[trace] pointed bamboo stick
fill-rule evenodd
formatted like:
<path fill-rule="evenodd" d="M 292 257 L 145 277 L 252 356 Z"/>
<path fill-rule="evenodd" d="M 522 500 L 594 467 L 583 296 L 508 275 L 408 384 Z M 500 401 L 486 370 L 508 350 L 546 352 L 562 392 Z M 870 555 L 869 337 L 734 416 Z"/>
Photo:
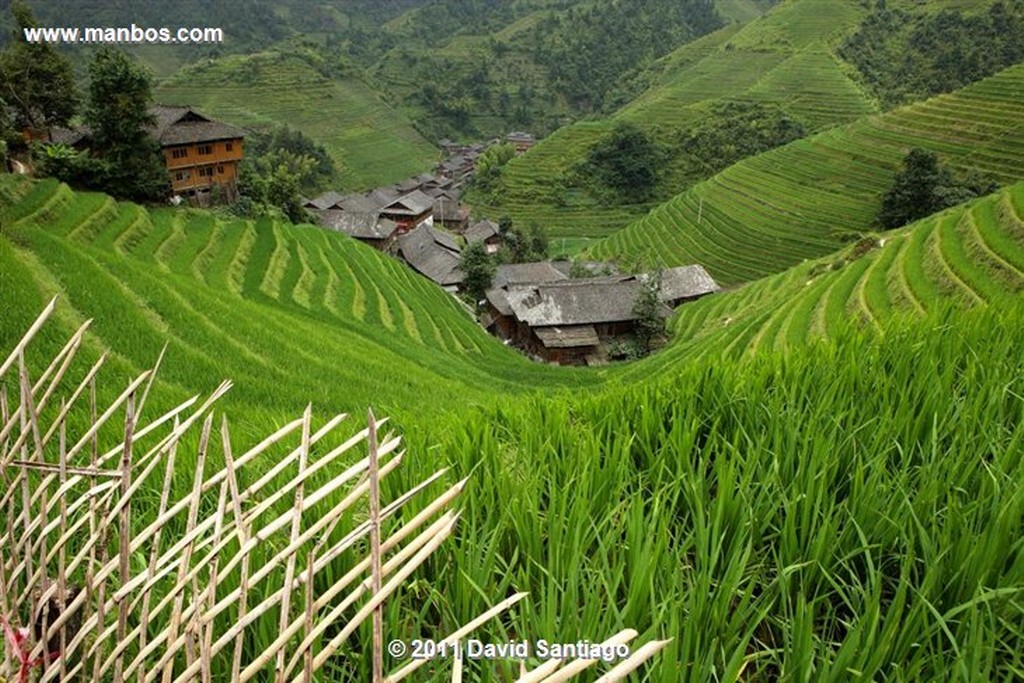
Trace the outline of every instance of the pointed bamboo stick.
<path fill-rule="evenodd" d="M 127 399 L 124 438 L 121 462 L 122 476 L 120 490 L 120 500 L 115 508 L 119 516 L 119 578 L 122 585 L 130 579 L 130 534 L 131 508 L 130 504 L 132 455 L 132 442 L 135 425 L 135 394 L 131 393 Z M 129 604 L 123 600 L 118 606 L 117 643 L 124 642 L 127 629 L 128 613 Z M 117 656 L 114 671 L 114 681 L 123 681 L 124 654 Z"/>
<path fill-rule="evenodd" d="M 302 447 L 298 464 L 298 478 L 299 482 L 294 495 L 294 509 L 290 534 L 291 544 L 295 543 L 301 532 L 301 521 L 303 509 L 304 480 L 309 456 L 310 441 L 311 405 L 307 405 L 303 416 Z M 290 622 L 290 612 L 296 561 L 296 553 L 290 553 L 287 559 L 281 605 L 279 624 L 280 631 L 284 631 Z M 282 648 L 277 655 L 276 669 L 277 673 L 275 680 L 279 683 L 283 683 L 283 671 L 285 663 L 285 656 Z"/>
<path fill-rule="evenodd" d="M 377 448 L 377 427 L 372 410 L 368 410 L 369 450 L 369 513 L 370 535 L 371 583 L 372 594 L 376 596 L 381 591 L 382 583 L 381 573 L 380 498 L 379 466 Z M 383 602 L 374 609 L 372 616 L 372 683 L 382 683 L 383 676 Z"/>
<path fill-rule="evenodd" d="M 55 308 L 57 297 L 53 297 L 16 346 L 4 363 L 0 367 L 0 377 L 2 377 L 22 353 L 50 316 Z"/>

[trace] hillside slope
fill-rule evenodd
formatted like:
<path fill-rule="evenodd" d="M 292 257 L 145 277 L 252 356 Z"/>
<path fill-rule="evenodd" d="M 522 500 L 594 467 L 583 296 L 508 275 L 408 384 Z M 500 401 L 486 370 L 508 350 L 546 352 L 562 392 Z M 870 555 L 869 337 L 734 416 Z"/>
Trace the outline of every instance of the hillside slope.
<path fill-rule="evenodd" d="M 34 184 L 23 198 L 0 212 L 0 287 L 5 300 L 18 302 L 0 311 L 0 346 L 8 346 L 47 299 L 59 293 L 65 330 L 87 318 L 96 318 L 93 331 L 119 368 L 135 371 L 152 365 L 166 340 L 170 347 L 163 380 L 191 391 L 209 390 L 226 377 L 238 382 L 232 401 L 258 411 L 289 409 L 310 400 L 331 410 L 364 407 L 371 402 L 391 412 L 414 411 L 424 402 L 432 406 L 465 405 L 494 395 L 593 383 L 596 375 L 536 365 L 485 333 L 455 300 L 399 262 L 346 237 L 309 226 L 291 226 L 269 221 L 222 220 L 204 212 L 158 210 L 150 213 L 135 205 L 116 203 L 105 195 L 72 192 L 65 186 L 47 180 Z"/>
<path fill-rule="evenodd" d="M 156 100 L 170 104 L 190 104 L 208 114 L 241 126 L 256 128 L 287 125 L 304 132 L 327 149 L 339 170 L 339 185 L 347 189 L 366 189 L 394 182 L 431 169 L 438 156 L 437 149 L 417 132 L 410 122 L 351 72 L 344 74 L 342 68 L 309 51 L 281 50 L 205 61 L 186 67 L 159 85 L 156 91 Z"/>
<path fill-rule="evenodd" d="M 641 93 L 606 120 L 582 122 L 562 129 L 504 168 L 502 182 L 492 195 L 471 197 L 494 216 L 504 212 L 520 223 L 537 222 L 553 236 L 602 237 L 644 214 L 650 204 L 606 206 L 584 188 L 572 185 L 570 169 L 584 158 L 588 149 L 621 122 L 632 122 L 648 130 L 659 142 L 674 150 L 659 195 L 665 200 L 705 176 L 676 146 L 676 133 L 711 116 L 713 106 L 722 102 L 739 100 L 781 109 L 812 131 L 855 120 L 878 109 L 834 55 L 835 42 L 855 27 L 866 11 L 856 0 L 790 0 L 750 23 L 730 25 L 684 46 L 655 63 L 638 78 L 646 86 Z"/>
<path fill-rule="evenodd" d="M 937 151 L 946 164 L 960 170 L 976 169 L 1007 185 L 1024 177 L 1024 68 L 1022 64 L 960 91 L 824 132 L 741 162 L 685 192 L 591 249 L 591 256 L 637 263 L 701 263 L 723 284 L 737 284 L 773 274 L 795 264 L 833 252 L 858 233 L 871 229 L 882 197 L 908 148 L 921 147 Z"/>
<path fill-rule="evenodd" d="M 867 331 L 881 331 L 897 319 L 917 318 L 954 308 L 1019 306 L 1024 288 L 1024 183 L 1019 183 L 987 197 L 945 211 L 901 229 L 871 236 L 832 255 L 811 261 L 729 291 L 682 306 L 672 321 L 673 345 L 663 353 L 624 371 L 626 375 L 637 379 L 652 375 L 656 369 L 700 355 L 752 356 L 767 350 L 790 351 L 804 347 L 809 340 L 834 338 L 854 324 Z"/>

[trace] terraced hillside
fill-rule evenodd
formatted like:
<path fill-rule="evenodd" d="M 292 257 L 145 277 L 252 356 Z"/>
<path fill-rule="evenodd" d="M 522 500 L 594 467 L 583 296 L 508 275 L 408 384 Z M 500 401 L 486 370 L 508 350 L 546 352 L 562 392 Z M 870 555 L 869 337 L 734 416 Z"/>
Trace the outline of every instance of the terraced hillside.
<path fill-rule="evenodd" d="M 0 306 L 0 347 L 9 347 L 46 300 L 58 293 L 64 300 L 64 329 L 91 317 L 101 345 L 111 350 L 114 362 L 127 371 L 151 366 L 166 340 L 170 345 L 164 380 L 195 391 L 208 390 L 227 377 L 239 383 L 234 399 L 249 407 L 268 410 L 311 400 L 322 407 L 355 408 L 372 402 L 391 411 L 414 411 L 422 400 L 432 405 L 466 405 L 485 396 L 596 381 L 592 373 L 577 373 L 535 365 L 486 334 L 452 298 L 402 264 L 348 238 L 308 226 L 286 226 L 276 222 L 215 219 L 210 213 L 168 210 L 148 212 L 132 204 L 116 203 L 105 195 L 72 192 L 65 186 L 46 180 L 32 185 L 23 198 L 4 212 L 0 237 L 0 292 L 17 306 Z"/>
<path fill-rule="evenodd" d="M 731 291 L 682 306 L 673 320 L 674 346 L 662 355 L 626 371 L 629 376 L 644 377 L 657 368 L 705 354 L 747 355 L 766 350 L 790 350 L 804 346 L 809 339 L 833 338 L 847 330 L 851 321 L 858 321 L 861 327 L 880 331 L 899 316 L 924 316 L 951 308 L 1020 305 L 1024 291 L 1024 183 L 1018 183 L 993 195 L 948 210 L 901 229 L 886 232 L 824 258 L 811 261 Z"/>
<path fill-rule="evenodd" d="M 981 170 L 1004 185 L 1024 178 L 1024 67 L 1011 68 L 963 90 L 834 129 L 741 162 L 652 211 L 649 215 L 591 248 L 594 257 L 667 264 L 701 263 L 724 285 L 754 280 L 834 251 L 860 232 L 871 229 L 881 198 L 907 150 L 915 146 L 935 150 L 952 168 Z"/>
<path fill-rule="evenodd" d="M 865 12 L 861 3 L 850 0 L 793 0 L 746 24 L 733 24 L 682 47 L 653 65 L 645 76 L 648 88 L 608 119 L 577 124 L 558 131 L 504 169 L 500 203 L 479 202 L 492 214 L 506 213 L 519 222 L 538 222 L 553 236 L 603 236 L 645 213 L 649 205 L 604 206 L 582 189 L 565 186 L 566 173 L 585 156 L 587 149 L 621 121 L 631 121 L 651 131 L 663 143 L 672 145 L 672 133 L 706 118 L 712 105 L 727 100 L 743 100 L 778 106 L 813 131 L 848 122 L 878 110 L 875 104 L 849 76 L 847 67 L 832 52 L 838 39 L 854 28 Z M 685 158 L 676 158 L 661 196 L 666 199 L 700 179 L 699 172 L 688 167 Z"/>
<path fill-rule="evenodd" d="M 190 104 L 208 114 L 241 126 L 254 127 L 286 125 L 299 129 L 327 148 L 339 170 L 340 184 L 347 189 L 364 189 L 397 181 L 431 168 L 437 159 L 437 150 L 414 129 L 411 123 L 354 75 L 337 76 L 335 67 L 326 66 L 319 57 L 307 53 L 265 52 L 246 56 L 233 56 L 201 62 L 186 68 L 161 84 L 156 91 L 157 100 L 171 104 Z"/>

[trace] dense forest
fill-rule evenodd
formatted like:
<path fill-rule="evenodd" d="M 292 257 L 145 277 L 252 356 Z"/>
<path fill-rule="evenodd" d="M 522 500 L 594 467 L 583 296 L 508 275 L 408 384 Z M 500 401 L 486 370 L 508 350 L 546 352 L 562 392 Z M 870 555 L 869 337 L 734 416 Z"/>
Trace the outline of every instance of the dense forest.
<path fill-rule="evenodd" d="M 892 107 L 939 93 L 955 90 L 1024 59 L 1024 0 L 998 0 L 984 12 L 972 14 L 951 10 L 936 13 L 915 14 L 898 9 L 891 9 L 881 0 L 873 13 L 866 17 L 858 29 L 841 46 L 840 55 L 855 66 L 866 84 L 885 107 Z"/>

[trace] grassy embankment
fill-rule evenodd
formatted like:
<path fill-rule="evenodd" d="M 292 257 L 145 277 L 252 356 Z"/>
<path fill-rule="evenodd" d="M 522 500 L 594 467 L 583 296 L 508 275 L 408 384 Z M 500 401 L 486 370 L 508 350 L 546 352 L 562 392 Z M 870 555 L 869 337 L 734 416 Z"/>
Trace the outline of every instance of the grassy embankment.
<path fill-rule="evenodd" d="M 337 75 L 337 67 L 323 65 L 322 58 L 303 52 L 304 58 L 292 53 L 271 51 L 252 55 L 236 55 L 190 65 L 160 84 L 156 92 L 157 101 L 173 104 L 190 104 L 207 114 L 241 126 L 258 128 L 287 125 L 302 131 L 328 150 L 339 169 L 338 187 L 356 190 L 391 183 L 431 169 L 438 158 L 438 150 L 417 132 L 409 121 L 355 75 Z"/>
<path fill-rule="evenodd" d="M 1024 67 L 1018 65 L 953 94 L 944 95 L 831 130 L 741 162 L 662 205 L 637 222 L 590 248 L 593 257 L 671 264 L 701 262 L 721 284 L 734 284 L 753 280 L 835 251 L 860 233 L 871 230 L 883 194 L 909 148 L 920 147 L 936 151 L 945 163 L 958 171 L 980 170 L 1001 183 L 1012 183 L 1024 177 L 1024 73 Z"/>
<path fill-rule="evenodd" d="M 746 24 L 733 24 L 684 46 L 654 64 L 640 78 L 648 82 L 644 92 L 609 118 L 578 123 L 560 130 L 505 167 L 500 187 L 501 203 L 492 205 L 471 196 L 482 210 L 494 215 L 507 214 L 524 225 L 535 221 L 555 237 L 603 237 L 643 215 L 654 204 L 602 205 L 583 188 L 566 187 L 564 179 L 574 165 L 585 158 L 588 149 L 621 122 L 632 122 L 648 130 L 662 143 L 672 144 L 671 135 L 706 118 L 714 104 L 736 100 L 756 102 L 780 107 L 812 131 L 851 121 L 876 110 L 875 105 L 849 77 L 848 70 L 833 54 L 834 43 L 857 24 L 865 10 L 858 3 L 846 0 L 782 2 L 765 15 Z M 661 198 L 665 200 L 706 176 L 680 156 L 667 171 Z"/>
<path fill-rule="evenodd" d="M 1024 199 L 1020 187 L 886 236 L 885 246 L 807 281 L 816 263 L 686 307 L 676 320 L 680 339 L 659 357 L 598 376 L 529 365 L 482 334 L 450 300 L 398 265 L 348 240 L 301 227 L 220 221 L 200 212 L 153 211 L 40 182 L 30 188 L 5 185 L 0 280 L 4 301 L 0 348 L 7 348 L 49 295 L 63 293 L 62 331 L 84 317 L 96 317 L 89 354 L 111 347 L 115 376 L 149 365 L 169 339 L 161 391 L 176 398 L 230 376 L 237 384 L 225 408 L 244 435 L 261 435 L 312 400 L 321 412 L 384 406 L 407 437 L 411 455 L 389 486 L 407 484 L 442 462 L 453 465 L 453 478 L 472 473 L 457 540 L 419 574 L 426 578 L 387 611 L 386 634 L 397 636 L 434 635 L 513 589 L 531 590 L 531 600 L 485 638 L 598 638 L 631 624 L 645 635 L 676 638 L 652 671 L 651 681 L 787 677 L 844 679 L 852 674 L 908 680 L 1012 678 L 1024 671 L 1021 595 L 1024 590 L 1024 470 L 1024 364 L 1018 344 L 1024 309 L 1019 293 Z M 723 314 L 764 330 L 779 311 L 786 311 L 785 332 L 730 346 L 713 328 Z M 369 664 L 356 654 L 338 660 L 337 675 L 362 680 Z M 276 635 L 272 613 L 254 630 L 253 651 Z M 805 342 L 804 308 L 828 338 Z M 587 390 L 553 396 L 525 390 L 575 385 Z M 859 323 L 862 297 L 882 332 Z M 493 669 L 473 663 L 468 675 L 498 681 Z M 890 307 L 878 306 L 882 281 Z M 956 300 L 983 305 L 963 312 Z M 192 477 L 183 462 L 182 487 Z M 43 346 L 61 342 L 49 332 Z"/>

